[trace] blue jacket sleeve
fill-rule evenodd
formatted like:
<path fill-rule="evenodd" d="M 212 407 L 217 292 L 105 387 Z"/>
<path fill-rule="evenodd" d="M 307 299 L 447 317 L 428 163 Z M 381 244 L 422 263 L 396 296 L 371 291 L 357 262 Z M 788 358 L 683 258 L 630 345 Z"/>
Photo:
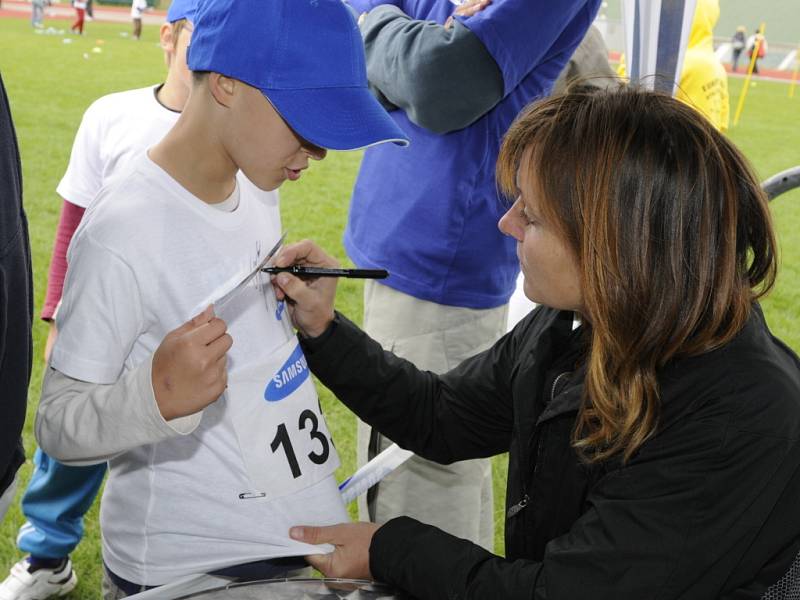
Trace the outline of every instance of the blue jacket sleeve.
<path fill-rule="evenodd" d="M 530 72 L 547 59 L 569 49 L 562 34 L 571 27 L 580 27 L 581 33 L 586 30 L 594 18 L 601 0 L 561 0 L 557 2 L 546 2 L 542 0 L 497 0 L 482 11 L 468 18 L 456 17 L 481 40 L 503 73 L 504 96 L 515 89 Z M 580 34 L 578 41 L 584 36 Z"/>
<path fill-rule="evenodd" d="M 369 11 L 378 6 L 385 5 L 393 5 L 402 8 L 403 0 L 347 0 L 347 3 L 359 14 Z"/>

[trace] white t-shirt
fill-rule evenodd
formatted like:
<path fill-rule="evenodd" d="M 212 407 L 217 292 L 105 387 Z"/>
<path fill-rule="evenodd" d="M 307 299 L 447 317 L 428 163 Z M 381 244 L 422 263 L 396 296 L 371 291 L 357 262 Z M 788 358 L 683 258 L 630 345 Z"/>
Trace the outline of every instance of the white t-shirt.
<path fill-rule="evenodd" d="M 524 293 L 524 275 L 520 272 L 517 277 L 515 290 L 509 301 L 509 309 L 507 319 L 507 331 L 512 330 L 516 324 L 531 312 L 537 305 L 526 297 Z"/>
<path fill-rule="evenodd" d="M 179 118 L 180 114 L 165 107 L 156 100 L 156 91 L 161 86 L 151 86 L 144 88 L 109 94 L 94 101 L 85 112 L 74 141 L 68 168 L 57 188 L 57 192 L 63 199 L 82 207 L 86 208 L 110 177 L 124 171 L 130 164 L 131 159 L 143 150 L 158 143 Z"/>
<path fill-rule="evenodd" d="M 293 331 L 266 275 L 261 273 L 221 311 L 234 342 L 228 354 L 229 389 L 203 412 L 196 430 L 152 444 L 137 446 L 111 459 L 101 510 L 104 560 L 113 572 L 133 582 L 159 586 L 187 574 L 208 572 L 227 566 L 265 558 L 319 553 L 320 549 L 289 540 L 288 529 L 296 524 L 331 524 L 348 520 L 333 474 L 339 461 L 321 415 L 308 370 Z M 258 264 L 281 235 L 277 193 L 261 191 L 240 174 L 237 180 L 238 207 L 231 212 L 221 212 L 190 194 L 143 153 L 133 162 L 132 169 L 102 190 L 86 213 L 69 249 L 69 268 L 58 323 L 60 333 L 52 353 L 51 367 L 72 378 L 97 384 L 112 383 L 149 360 L 166 334 L 193 316 Z M 130 439 L 135 440 L 148 423 L 130 423 Z M 267 461 L 258 472 L 260 457 Z M 114 412 L 100 417 L 114 420 Z"/>
<path fill-rule="evenodd" d="M 134 18 L 141 18 L 142 14 L 147 8 L 147 0 L 132 0 L 131 15 Z"/>

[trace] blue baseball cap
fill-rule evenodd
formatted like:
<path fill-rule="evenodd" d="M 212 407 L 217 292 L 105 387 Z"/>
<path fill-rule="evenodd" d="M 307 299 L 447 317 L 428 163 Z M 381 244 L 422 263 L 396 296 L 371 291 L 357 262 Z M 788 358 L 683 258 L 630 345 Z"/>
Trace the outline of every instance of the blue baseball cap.
<path fill-rule="evenodd" d="M 197 0 L 173 0 L 168 10 L 166 19 L 169 24 L 184 19 L 194 22 L 197 5 Z"/>
<path fill-rule="evenodd" d="M 242 81 L 260 90 L 294 131 L 315 145 L 334 150 L 358 149 L 389 141 L 407 146 L 408 138 L 368 90 L 363 42 L 353 15 L 341 0 L 199 0 L 193 34 L 188 51 L 188 67 L 194 71 L 211 71 Z"/>

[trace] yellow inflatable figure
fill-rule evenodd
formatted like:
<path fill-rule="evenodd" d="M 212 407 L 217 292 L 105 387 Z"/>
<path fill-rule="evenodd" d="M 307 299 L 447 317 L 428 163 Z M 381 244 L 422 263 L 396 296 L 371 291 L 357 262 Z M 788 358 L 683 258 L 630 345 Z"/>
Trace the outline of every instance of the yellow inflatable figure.
<path fill-rule="evenodd" d="M 698 109 L 721 131 L 727 130 L 729 123 L 729 100 L 727 74 L 720 60 L 714 53 L 713 40 L 713 29 L 719 18 L 720 11 L 719 0 L 698 0 L 684 61 L 682 73 L 677 94 L 678 99 Z"/>
<path fill-rule="evenodd" d="M 719 131 L 726 131 L 729 124 L 729 100 L 727 74 L 720 60 L 715 54 L 713 44 L 713 29 L 720 16 L 719 0 L 698 0 L 690 34 L 688 46 L 685 54 L 683 68 L 676 97 L 700 111 Z M 625 58 L 623 54 L 616 72 L 621 77 L 626 77 Z"/>

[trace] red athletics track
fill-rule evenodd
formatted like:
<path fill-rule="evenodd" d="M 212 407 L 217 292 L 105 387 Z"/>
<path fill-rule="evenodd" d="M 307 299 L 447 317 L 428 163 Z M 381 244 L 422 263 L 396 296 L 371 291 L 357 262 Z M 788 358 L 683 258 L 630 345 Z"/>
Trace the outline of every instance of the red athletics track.
<path fill-rule="evenodd" d="M 126 6 L 107 6 L 94 4 L 94 19 L 99 22 L 131 22 L 130 8 Z M 17 0 L 0 0 L 0 18 L 30 19 L 31 7 L 29 2 Z M 45 19 L 71 20 L 75 19 L 75 10 L 66 2 L 53 4 L 45 9 Z M 790 81 L 792 77 L 792 71 L 760 68 L 760 74 L 752 76 L 761 79 L 772 79 L 782 81 Z M 166 10 L 148 10 L 143 17 L 143 23 L 160 25 L 165 20 Z M 614 63 L 619 63 L 620 53 L 612 51 L 609 55 L 609 60 Z M 731 77 L 744 77 L 744 72 L 731 73 L 729 64 L 724 64 L 726 69 Z"/>
<path fill-rule="evenodd" d="M 94 3 L 94 20 L 100 22 L 131 23 L 130 6 L 112 6 L 98 5 Z M 31 13 L 31 6 L 30 2 L 15 0 L 0 0 L 0 18 L 30 19 Z M 45 8 L 45 19 L 66 20 L 75 20 L 75 11 L 68 2 L 61 2 Z M 143 16 L 143 23 L 159 25 L 164 22 L 166 11 L 162 10 L 149 10 Z"/>
<path fill-rule="evenodd" d="M 792 79 L 792 70 L 784 70 L 768 69 L 760 67 L 759 74 L 754 74 L 752 78 L 764 79 L 769 80 L 788 81 Z M 729 77 L 737 77 L 742 78 L 747 74 L 742 69 L 734 73 L 730 71 L 730 64 L 722 64 L 728 73 Z M 619 63 L 621 52 L 609 51 L 609 60 L 613 63 Z"/>

